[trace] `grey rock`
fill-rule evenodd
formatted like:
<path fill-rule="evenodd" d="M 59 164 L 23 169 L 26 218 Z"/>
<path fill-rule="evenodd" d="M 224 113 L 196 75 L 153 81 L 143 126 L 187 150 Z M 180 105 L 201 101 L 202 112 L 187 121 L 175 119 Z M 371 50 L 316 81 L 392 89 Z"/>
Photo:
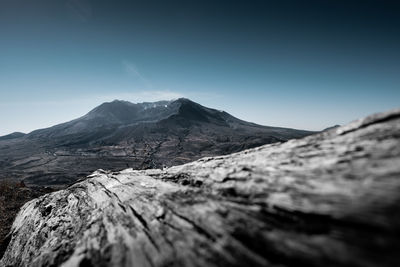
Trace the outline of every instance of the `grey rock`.
<path fill-rule="evenodd" d="M 284 143 L 267 145 L 226 156 L 204 158 L 195 162 L 170 168 L 137 171 L 129 169 L 119 172 L 97 171 L 86 179 L 63 190 L 46 195 L 27 203 L 21 210 L 13 225 L 9 244 L 0 262 L 0 266 L 400 266 L 400 167 L 400 109 L 371 116 L 342 127 L 298 140 L 292 140 Z"/>

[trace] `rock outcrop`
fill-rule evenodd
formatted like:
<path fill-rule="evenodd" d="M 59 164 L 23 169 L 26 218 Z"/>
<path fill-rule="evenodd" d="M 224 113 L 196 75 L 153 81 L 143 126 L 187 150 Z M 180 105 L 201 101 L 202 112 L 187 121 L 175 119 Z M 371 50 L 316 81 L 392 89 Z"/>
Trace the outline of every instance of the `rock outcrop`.
<path fill-rule="evenodd" d="M 64 190 L 49 194 L 29 202 L 22 208 L 13 225 L 9 243 L 0 266 L 400 266 L 400 139 L 400 109 L 389 112 L 378 114 L 326 132 L 285 143 L 268 145 L 227 156 L 201 159 L 195 162 L 162 170 L 147 170 L 137 171 L 130 169 L 114 173 L 101 170 Z"/>

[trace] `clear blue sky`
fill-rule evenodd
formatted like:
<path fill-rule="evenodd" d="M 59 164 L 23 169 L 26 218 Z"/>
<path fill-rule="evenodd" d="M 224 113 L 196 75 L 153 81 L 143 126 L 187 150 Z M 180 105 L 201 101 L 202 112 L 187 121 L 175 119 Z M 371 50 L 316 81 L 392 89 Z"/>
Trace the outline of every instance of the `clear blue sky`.
<path fill-rule="evenodd" d="M 15 131 L 27 132 L 77 118 L 103 102 L 121 99 L 137 102 L 186 97 L 206 106 L 224 110 L 242 119 L 266 125 L 318 130 L 336 124 L 343 124 L 360 117 L 400 106 L 400 2 L 383 0 L 269 1 L 208 1 L 168 1 L 36 0 L 1 0 L 0 5 L 0 136 Z"/>

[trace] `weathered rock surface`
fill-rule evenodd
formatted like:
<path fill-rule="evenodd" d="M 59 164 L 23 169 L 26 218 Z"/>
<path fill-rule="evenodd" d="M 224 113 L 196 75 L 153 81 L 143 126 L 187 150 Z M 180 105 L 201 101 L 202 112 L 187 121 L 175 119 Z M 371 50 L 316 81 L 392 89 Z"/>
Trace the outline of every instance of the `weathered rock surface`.
<path fill-rule="evenodd" d="M 161 170 L 135 171 L 131 169 L 116 173 L 98 171 L 85 180 L 77 183 L 64 190 L 46 195 L 27 203 L 20 212 L 12 227 L 11 240 L 1 261 L 0 266 L 264 266 L 400 266 L 400 158 L 400 109 L 391 112 L 374 115 L 338 128 L 299 140 L 265 146 L 222 157 L 206 158 L 184 165 Z"/>

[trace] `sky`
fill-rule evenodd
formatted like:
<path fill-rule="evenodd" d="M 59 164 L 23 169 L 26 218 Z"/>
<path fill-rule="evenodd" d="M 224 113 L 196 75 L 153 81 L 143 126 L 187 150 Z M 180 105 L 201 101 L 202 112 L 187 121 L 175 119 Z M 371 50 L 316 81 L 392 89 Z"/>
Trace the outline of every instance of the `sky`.
<path fill-rule="evenodd" d="M 185 97 L 206 106 L 225 111 L 241 119 L 265 125 L 314 130 L 320 130 L 333 125 L 346 123 L 369 114 L 400 107 L 400 1 L 373 0 L 274 0 L 209 0 L 187 1 L 57 0 L 0 0 L 0 136 L 16 131 L 29 132 L 35 129 L 47 127 L 82 116 L 101 103 L 119 99 L 134 102 L 165 100 Z"/>

